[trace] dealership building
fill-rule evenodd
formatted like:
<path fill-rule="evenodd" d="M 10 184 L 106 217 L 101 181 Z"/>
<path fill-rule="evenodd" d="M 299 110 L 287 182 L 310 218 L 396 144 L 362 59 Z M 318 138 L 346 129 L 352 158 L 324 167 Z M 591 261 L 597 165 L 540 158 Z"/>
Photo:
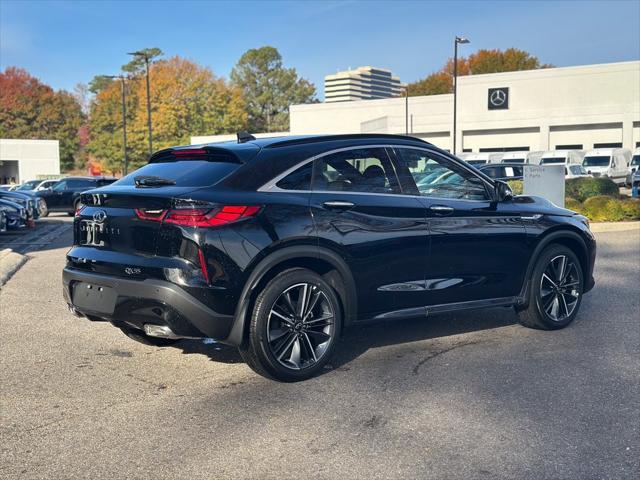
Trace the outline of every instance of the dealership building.
<path fill-rule="evenodd" d="M 60 176 L 59 140 L 0 139 L 0 184 L 17 183 L 36 179 Z"/>
<path fill-rule="evenodd" d="M 640 61 L 466 76 L 458 79 L 457 120 L 457 152 L 464 152 L 567 149 L 588 149 L 602 147 L 618 147 L 633 148 L 640 145 Z M 290 134 L 365 133 L 378 133 L 409 134 L 426 140 L 446 150 L 452 150 L 453 94 L 409 97 L 407 109 L 404 98 L 297 105 L 290 106 Z"/>

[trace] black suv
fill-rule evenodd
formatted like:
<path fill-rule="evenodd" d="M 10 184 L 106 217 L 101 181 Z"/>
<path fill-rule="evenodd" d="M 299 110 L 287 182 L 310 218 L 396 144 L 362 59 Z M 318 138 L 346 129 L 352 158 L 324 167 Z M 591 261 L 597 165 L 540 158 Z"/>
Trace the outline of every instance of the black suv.
<path fill-rule="evenodd" d="M 59 181 L 52 187 L 35 192 L 37 196 L 43 198 L 46 202 L 47 211 L 43 216 L 47 216 L 49 212 L 65 212 L 72 216 L 78 208 L 80 200 L 80 194 L 85 191 L 96 188 L 108 185 L 116 181 L 115 178 L 101 177 L 70 177 L 64 178 Z"/>
<path fill-rule="evenodd" d="M 347 135 L 256 139 L 245 134 L 236 142 L 171 148 L 155 153 L 147 165 L 110 186 L 86 192 L 74 223 L 74 240 L 63 274 L 65 300 L 73 312 L 94 321 L 109 321 L 140 342 L 163 346 L 182 338 L 207 338 L 238 347 L 249 366 L 262 375 L 285 381 L 301 380 L 316 374 L 331 357 L 343 328 L 365 322 L 429 316 L 436 313 L 487 307 L 515 307 L 524 326 L 546 329 L 564 328 L 576 317 L 583 294 L 592 288 L 596 244 L 585 217 L 535 197 L 513 196 L 505 183 L 495 181 L 451 155 L 419 139 L 390 135 Z"/>

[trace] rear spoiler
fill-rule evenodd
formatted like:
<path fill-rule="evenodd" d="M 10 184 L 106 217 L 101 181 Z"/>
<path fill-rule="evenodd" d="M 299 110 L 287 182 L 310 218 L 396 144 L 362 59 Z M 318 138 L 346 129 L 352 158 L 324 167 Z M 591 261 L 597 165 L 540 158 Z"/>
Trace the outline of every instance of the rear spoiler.
<path fill-rule="evenodd" d="M 158 151 L 151 156 L 149 163 L 158 163 L 171 162 L 179 160 L 202 160 L 214 162 L 240 163 L 246 163 L 231 150 L 217 147 L 201 146 L 195 146 L 193 147 L 174 147 Z"/>

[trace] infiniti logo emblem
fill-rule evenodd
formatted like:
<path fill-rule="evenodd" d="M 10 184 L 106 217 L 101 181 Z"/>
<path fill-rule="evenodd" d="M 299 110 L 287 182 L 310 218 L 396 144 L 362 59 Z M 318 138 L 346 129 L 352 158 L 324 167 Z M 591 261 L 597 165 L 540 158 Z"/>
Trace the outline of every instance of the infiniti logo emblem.
<path fill-rule="evenodd" d="M 105 211 L 103 210 L 98 210 L 98 211 L 94 213 L 92 217 L 94 222 L 98 223 L 102 223 L 106 219 L 107 215 Z"/>

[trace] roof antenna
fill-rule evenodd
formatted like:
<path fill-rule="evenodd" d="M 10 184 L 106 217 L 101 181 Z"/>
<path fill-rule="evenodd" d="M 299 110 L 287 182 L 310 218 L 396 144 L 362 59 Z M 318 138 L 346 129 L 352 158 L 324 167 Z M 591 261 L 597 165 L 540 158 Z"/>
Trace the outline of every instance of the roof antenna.
<path fill-rule="evenodd" d="M 245 143 L 249 141 L 256 140 L 254 136 L 249 133 L 245 131 L 241 131 L 237 133 L 237 142 L 240 143 Z"/>

